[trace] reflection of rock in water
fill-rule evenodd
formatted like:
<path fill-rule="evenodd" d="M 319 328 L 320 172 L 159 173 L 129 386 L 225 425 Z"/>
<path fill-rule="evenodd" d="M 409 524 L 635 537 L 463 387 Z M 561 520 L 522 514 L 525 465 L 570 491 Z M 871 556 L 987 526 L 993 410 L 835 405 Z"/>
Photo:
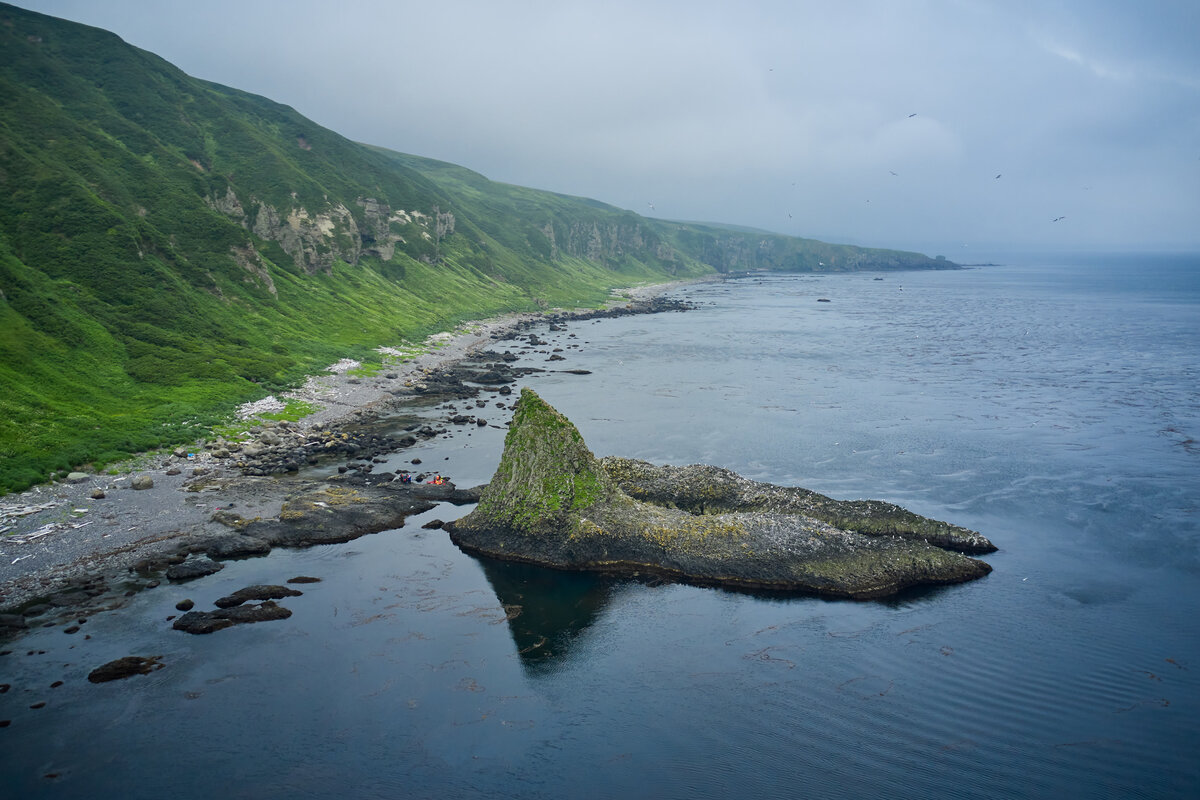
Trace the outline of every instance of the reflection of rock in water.
<path fill-rule="evenodd" d="M 609 601 L 613 584 L 613 579 L 598 574 L 555 570 L 533 565 L 482 558 L 479 562 L 501 605 L 505 607 L 509 629 L 523 664 L 532 672 L 546 672 L 566 656 L 577 637 L 592 624 Z"/>

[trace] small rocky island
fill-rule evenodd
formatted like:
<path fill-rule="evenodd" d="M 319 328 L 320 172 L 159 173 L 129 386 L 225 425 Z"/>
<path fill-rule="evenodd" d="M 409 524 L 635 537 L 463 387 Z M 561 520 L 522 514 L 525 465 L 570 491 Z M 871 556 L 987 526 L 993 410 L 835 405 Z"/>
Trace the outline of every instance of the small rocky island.
<path fill-rule="evenodd" d="M 446 526 L 455 544 L 471 553 L 563 569 L 659 575 L 673 580 L 738 589 L 807 593 L 861 599 L 884 597 L 913 586 L 961 583 L 988 575 L 992 567 L 966 555 L 996 551 L 991 542 L 974 531 L 916 515 L 895 505 L 877 501 L 837 501 L 811 491 L 751 481 L 712 466 L 663 467 L 636 460 L 594 457 L 574 425 L 527 387 L 517 403 L 500 464 L 472 513 Z"/>

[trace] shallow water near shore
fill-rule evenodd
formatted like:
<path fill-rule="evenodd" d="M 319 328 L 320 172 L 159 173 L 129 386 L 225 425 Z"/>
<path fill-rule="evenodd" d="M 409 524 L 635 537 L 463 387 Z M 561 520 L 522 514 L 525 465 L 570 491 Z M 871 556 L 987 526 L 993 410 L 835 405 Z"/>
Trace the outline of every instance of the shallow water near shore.
<path fill-rule="evenodd" d="M 529 352 L 520 365 L 593 371 L 589 376 L 547 371 L 526 381 L 577 425 L 594 452 L 675 464 L 712 463 L 773 484 L 801 485 L 839 498 L 877 498 L 981 531 L 1000 547 L 987 579 L 868 603 L 760 596 L 654 582 L 569 574 L 468 558 L 424 521 L 456 517 L 470 509 L 441 506 L 394 530 L 347 543 L 234 562 L 208 579 L 146 591 L 117 612 L 96 614 L 73 636 L 56 627 L 33 631 L 1 658 L 0 759 L 6 789 L 17 797 L 210 796 L 491 797 L 1193 797 L 1200 788 L 1200 525 L 1200 263 L 1193 257 L 1014 259 L 1014 265 L 948 272 L 761 277 L 677 290 L 701 307 L 692 312 L 574 323 L 561 332 L 538 331 L 566 360 Z M 280 583 L 299 574 L 323 579 L 282 602 L 294 616 L 195 637 L 169 629 L 176 601 L 189 596 L 199 607 L 251 583 Z M 488 480 L 499 458 L 504 430 L 469 426 L 395 456 L 385 470 L 416 458 L 465 487 Z M 86 673 L 109 659 L 160 654 L 165 667 L 146 676 L 92 686 Z M 473 412 L 500 426 L 508 414 L 490 404 Z"/>

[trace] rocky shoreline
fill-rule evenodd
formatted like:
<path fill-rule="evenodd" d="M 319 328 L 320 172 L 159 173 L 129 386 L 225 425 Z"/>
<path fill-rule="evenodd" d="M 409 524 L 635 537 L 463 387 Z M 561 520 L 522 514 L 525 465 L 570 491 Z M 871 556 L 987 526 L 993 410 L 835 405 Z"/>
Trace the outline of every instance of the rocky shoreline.
<path fill-rule="evenodd" d="M 430 475 L 420 470 L 374 473 L 382 458 L 461 426 L 496 425 L 483 416 L 486 406 L 501 407 L 522 375 L 553 369 L 553 362 L 563 360 L 529 329 L 549 323 L 552 331 L 568 322 L 688 309 L 686 304 L 660 296 L 670 286 L 653 286 L 625 292 L 635 299 L 603 309 L 516 315 L 462 326 L 455 332 L 431 337 L 423 354 L 387 360 L 378 375 L 360 379 L 338 371 L 312 379 L 286 397 L 311 404 L 317 410 L 297 422 L 254 421 L 243 436 L 211 439 L 196 446 L 137 459 L 123 475 L 73 474 L 67 481 L 0 498 L 0 639 L 30 627 L 59 625 L 77 629 L 87 614 L 119 606 L 128 595 L 169 582 L 181 582 L 219 569 L 223 560 L 266 554 L 274 547 L 297 547 L 340 541 L 399 526 L 408 515 L 430 509 L 438 502 L 474 502 L 477 496 L 448 484 L 421 483 Z M 418 413 L 442 403 L 450 414 L 436 423 Z M 519 358 L 544 354 L 546 367 L 516 366 Z M 318 465 L 331 475 L 307 478 L 301 472 Z M 417 482 L 400 481 L 403 472 Z"/>

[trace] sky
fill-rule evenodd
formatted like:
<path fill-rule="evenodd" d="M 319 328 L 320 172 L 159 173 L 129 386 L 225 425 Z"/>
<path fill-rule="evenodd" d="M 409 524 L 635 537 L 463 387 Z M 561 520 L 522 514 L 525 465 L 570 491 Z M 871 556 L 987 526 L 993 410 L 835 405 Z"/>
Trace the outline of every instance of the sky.
<path fill-rule="evenodd" d="M 131 44 L 155 53 L 194 76 L 269 97 L 354 140 L 460 164 L 495 180 L 596 199 L 652 217 L 734 224 L 836 242 L 917 250 L 961 261 L 996 250 L 1200 250 L 1200 0 L 801 0 L 717 2 L 706 0 L 339 0 L 16 0 L 20 6 L 113 31 Z"/>

